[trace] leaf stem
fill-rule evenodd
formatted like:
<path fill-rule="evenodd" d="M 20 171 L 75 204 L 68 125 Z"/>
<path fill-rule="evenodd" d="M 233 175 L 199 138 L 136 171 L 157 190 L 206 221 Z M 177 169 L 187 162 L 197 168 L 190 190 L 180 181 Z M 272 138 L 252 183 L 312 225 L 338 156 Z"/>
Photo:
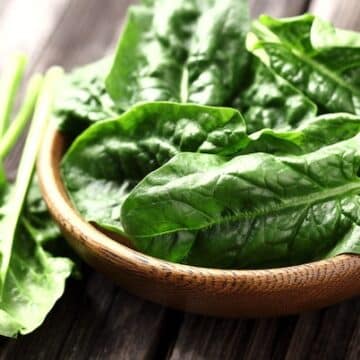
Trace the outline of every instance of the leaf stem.
<path fill-rule="evenodd" d="M 27 88 L 24 102 L 15 118 L 12 122 L 9 128 L 3 137 L 0 142 L 0 159 L 4 159 L 8 154 L 18 139 L 31 116 L 34 110 L 39 93 L 43 82 L 43 78 L 41 74 L 36 74 L 30 79 L 29 84 Z"/>
<path fill-rule="evenodd" d="M 5 206 L 5 215 L 2 219 L 0 225 L 0 254 L 2 254 L 0 266 L 0 296 L 3 290 L 11 255 L 13 243 L 18 222 L 32 177 L 38 152 L 43 135 L 52 113 L 56 87 L 58 82 L 63 74 L 63 69 L 55 67 L 49 70 L 46 74 L 36 106 L 34 115 L 25 144 L 23 152 L 18 169 L 18 173 L 13 190 L 11 193 Z"/>
<path fill-rule="evenodd" d="M 8 66 L 4 70 L 2 78 L 0 82 L 0 138 L 1 140 L 8 126 L 11 114 L 19 86 L 24 73 L 25 67 L 27 60 L 24 55 L 16 55 L 10 62 Z"/>
<path fill-rule="evenodd" d="M 180 89 L 180 100 L 183 104 L 184 103 L 188 102 L 189 92 L 189 88 L 188 90 L 189 84 L 189 75 L 188 68 L 184 66 L 181 78 Z"/>

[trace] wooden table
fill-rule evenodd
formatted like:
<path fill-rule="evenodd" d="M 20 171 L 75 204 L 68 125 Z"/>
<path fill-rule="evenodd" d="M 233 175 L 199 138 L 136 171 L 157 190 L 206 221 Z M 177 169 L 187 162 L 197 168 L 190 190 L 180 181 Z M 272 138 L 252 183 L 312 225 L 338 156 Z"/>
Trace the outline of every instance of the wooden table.
<path fill-rule="evenodd" d="M 15 340 L 0 339 L 0 359 L 77 359 L 245 359 L 360 359 L 360 299 L 354 299 L 320 311 L 276 319 L 248 320 L 223 320 L 181 313 L 142 300 L 127 293 L 99 274 L 86 268 L 83 281 L 69 280 L 65 295 L 57 304 L 42 327 L 32 334 Z M 22 50 L 30 54 L 30 71 L 43 70 L 50 65 L 59 64 L 67 69 L 98 59 L 115 46 L 126 8 L 133 0 L 0 0 L 0 69 L 9 53 Z M 360 0 L 254 0 L 251 5 L 253 17 L 264 12 L 277 16 L 289 16 L 311 11 L 333 21 L 338 26 L 360 30 Z M 12 155 L 8 163 L 11 174 L 15 173 L 20 147 Z"/>

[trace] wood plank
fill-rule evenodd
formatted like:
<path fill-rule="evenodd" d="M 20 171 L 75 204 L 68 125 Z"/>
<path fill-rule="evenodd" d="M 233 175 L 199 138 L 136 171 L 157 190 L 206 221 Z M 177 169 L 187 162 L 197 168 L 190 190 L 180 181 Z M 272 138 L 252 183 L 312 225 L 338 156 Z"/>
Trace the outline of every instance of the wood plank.
<path fill-rule="evenodd" d="M 303 359 L 345 359 L 347 352 L 356 351 L 356 347 L 359 341 L 359 337 L 352 345 L 351 340 L 354 337 L 356 326 L 360 319 L 360 303 L 359 299 L 354 299 L 335 306 L 330 307 L 321 311 L 301 316 L 296 327 L 287 352 L 286 359 L 292 360 Z M 352 346 L 355 350 L 349 348 Z"/>
<path fill-rule="evenodd" d="M 135 0 L 123 0 L 121 1 L 111 0 L 104 2 L 93 0 L 73 0 L 70 5 L 66 15 L 62 20 L 58 28 L 54 33 L 50 42 L 45 49 L 45 53 L 36 68 L 42 70 L 52 65 L 59 65 L 69 70 L 77 66 L 86 64 L 97 60 L 106 55 L 109 51 L 113 49 L 118 39 L 120 33 L 122 21 L 125 15 L 127 7 Z"/>
<path fill-rule="evenodd" d="M 100 275 L 91 273 L 87 282 L 71 282 L 64 298 L 60 301 L 43 326 L 33 334 L 15 341 L 3 343 L 2 359 L 23 359 L 25 353 L 27 359 L 47 359 L 64 358 L 68 359 L 109 358 L 162 358 L 168 348 L 177 336 L 177 325 L 181 317 L 156 305 L 149 304 L 127 294 L 122 291 Z M 350 328 L 330 331 L 332 327 L 338 329 L 338 322 L 345 323 L 345 317 L 354 316 L 354 303 L 342 310 L 337 307 L 324 311 L 302 316 L 297 323 L 295 317 L 288 317 L 281 320 L 223 320 L 187 315 L 174 348 L 170 353 L 171 359 L 206 358 L 221 358 L 238 359 L 243 355 L 249 358 L 273 357 L 280 360 L 287 353 L 289 360 L 297 352 L 302 354 L 314 340 L 317 345 L 319 355 L 329 355 L 330 351 L 324 351 L 321 336 L 318 329 L 331 339 L 338 338 L 344 331 L 344 343 L 340 346 L 343 356 L 347 350 L 348 358 L 359 359 L 359 342 L 355 335 L 359 333 L 359 320 L 354 319 Z M 52 32 L 38 62 L 35 68 L 42 69 L 57 62 L 69 69 L 75 65 L 87 62 L 101 56 L 118 35 L 113 26 L 123 13 L 121 6 L 129 2 L 112 0 L 105 2 L 94 0 L 76 0 L 71 3 L 71 7 Z M 269 10 L 253 7 L 253 14 L 265 11 L 277 16 L 295 15 L 293 4 L 286 9 L 273 4 Z M 89 24 L 96 24 L 94 31 L 89 31 Z M 107 21 L 97 20 L 100 13 Z M 253 2 L 262 3 L 269 7 L 266 0 Z M 170 318 L 176 322 L 175 326 L 171 324 Z M 71 44 L 82 43 L 76 48 Z M 159 347 L 161 339 L 166 343 Z M 326 317 L 326 311 L 330 311 Z"/>
<path fill-rule="evenodd" d="M 67 285 L 67 290 L 64 295 L 47 318 L 44 323 L 39 329 L 32 333 L 23 337 L 20 337 L 16 340 L 4 341 L 0 349 L 0 360 L 11 359 L 22 359 L 25 353 L 27 359 L 45 359 L 55 359 L 60 351 L 63 344 L 72 325 L 76 318 L 76 315 L 82 305 L 89 302 L 86 287 L 87 281 L 77 281 L 71 280 Z"/>
<path fill-rule="evenodd" d="M 59 302 L 46 321 L 38 330 L 27 336 L 9 342 L 2 354 L 1 359 L 23 360 L 26 353 L 26 360 L 68 359 L 85 360 L 92 358 L 97 358 L 101 359 L 109 357 L 128 359 L 135 353 L 138 359 L 149 358 L 156 350 L 163 321 L 166 315 L 166 310 L 160 306 L 137 299 L 123 291 L 100 274 L 91 273 L 86 281 L 77 282 L 72 281 L 66 294 Z"/>
<path fill-rule="evenodd" d="M 360 359 L 360 317 L 358 317 L 358 319 L 357 324 L 353 333 L 352 338 L 347 350 L 346 359 L 351 360 L 356 360 Z"/>
<path fill-rule="evenodd" d="M 94 287 L 95 282 L 91 280 L 90 287 L 93 304 L 91 308 L 86 305 L 80 309 L 69 333 L 59 354 L 60 359 L 76 360 L 94 358 L 103 359 L 108 358 L 131 359 L 136 353 L 136 358 L 141 359 L 149 358 L 154 352 L 159 339 L 162 323 L 165 318 L 165 310 L 160 306 L 137 299 L 111 284 L 108 288 L 104 288 L 103 284 L 99 283 Z M 100 281 L 105 282 L 101 275 L 95 275 Z"/>
<path fill-rule="evenodd" d="M 309 11 L 325 19 L 330 20 L 337 26 L 342 28 L 351 29 L 359 31 L 360 29 L 360 2 L 357 0 L 331 0 L 331 3 L 327 0 L 313 0 L 310 6 Z"/>
<path fill-rule="evenodd" d="M 51 33 L 43 36 L 35 41 L 29 67 L 31 71 L 43 71 L 53 65 L 58 65 L 62 66 L 67 70 L 97 60 L 105 55 L 108 51 L 114 47 L 120 32 L 122 20 L 125 14 L 126 8 L 135 0 L 125 0 L 120 3 L 114 0 L 103 2 L 91 0 L 86 2 L 77 0 L 72 0 L 67 6 L 65 15 L 61 14 L 57 20 L 57 24 L 52 26 L 49 25 L 47 29 Z M 17 164 L 22 150 L 23 138 L 17 145 L 12 153 L 6 163 L 6 168 L 10 179 L 14 179 L 16 175 Z M 29 32 L 29 38 L 25 39 L 25 35 L 21 33 L 19 39 L 15 38 L 14 42 L 18 44 L 20 49 L 22 43 L 32 42 L 34 30 Z M 12 47 L 10 46 L 6 48 L 8 55 L 12 53 Z M 105 21 L 99 21 L 99 14 L 107 20 Z M 41 9 L 37 11 L 39 13 L 45 10 L 40 6 Z M 16 0 L 18 1 L 27 2 L 27 0 Z"/>
<path fill-rule="evenodd" d="M 51 0 L 53 1 L 43 0 L 30 1 L 24 0 L 11 0 L 3 10 L 0 25 L 0 69 L 12 53 L 19 52 L 23 52 L 30 55 L 30 61 L 34 61 L 40 54 L 51 34 L 57 26 L 63 15 L 72 0 Z"/>
<path fill-rule="evenodd" d="M 307 355 L 312 343 L 314 340 L 319 329 L 321 321 L 321 313 L 318 311 L 305 314 L 300 316 L 298 320 L 285 357 L 286 360 L 299 360 L 304 359 Z"/>
<path fill-rule="evenodd" d="M 225 320 L 190 315 L 186 315 L 177 340 L 170 358 L 172 360 L 207 358 L 222 359 L 244 359 L 249 360 L 266 359 L 272 357 L 276 359 L 281 359 L 285 356 L 292 332 L 295 327 L 297 317 L 293 316 L 276 319 L 252 320 L 241 319 L 239 320 Z"/>
<path fill-rule="evenodd" d="M 165 323 L 169 313 L 160 306 L 148 303 L 127 294 L 101 275 L 91 272 L 87 281 L 79 282 L 72 281 L 64 296 L 55 307 L 43 326 L 32 334 L 14 341 L 3 341 L 0 349 L 1 359 L 23 359 L 25 353 L 27 359 L 53 359 L 57 358 L 76 359 L 87 359 L 95 354 L 100 358 L 115 356 L 122 358 L 131 358 L 135 352 L 140 358 L 147 358 L 156 353 L 159 342 L 159 336 L 164 336 Z M 32 68 L 42 70 L 53 64 L 59 64 L 69 69 L 77 65 L 98 59 L 112 46 L 117 38 L 126 7 L 132 1 L 109 0 L 103 3 L 96 0 L 73 0 L 55 27 L 48 27 L 47 41 L 41 41 L 34 52 L 40 54 L 36 59 L 34 55 Z M 14 152 L 10 165 L 14 169 L 19 152 Z M 99 20 L 99 15 L 107 21 Z"/>
<path fill-rule="evenodd" d="M 25 81 L 34 70 L 34 66 L 38 63 L 44 48 L 61 21 L 69 6 L 72 0 L 55 0 L 51 3 L 47 0 L 38 0 L 35 2 L 24 0 L 6 0 L 7 3 L 0 15 L 0 55 L 0 69 L 11 55 L 15 53 L 22 52 L 28 55 L 29 59 Z M 16 146 L 13 152 L 5 162 L 7 173 L 11 181 L 15 178 L 18 161 L 22 148 L 24 136 Z"/>
<path fill-rule="evenodd" d="M 192 315 L 186 315 L 185 320 L 180 330 L 178 338 L 169 356 L 171 360 L 207 358 L 212 359 L 265 359 L 269 358 L 269 352 L 272 352 L 281 358 L 280 354 L 284 355 L 287 349 L 286 345 L 290 340 L 290 334 L 295 327 L 296 321 L 296 317 L 288 317 L 279 322 L 275 320 L 222 320 L 196 316 Z M 307 1 L 290 0 L 280 0 L 271 2 L 263 0 L 254 0 L 250 2 L 251 14 L 254 18 L 263 13 L 267 13 L 273 16 L 293 16 L 302 12 L 307 7 Z M 280 347 L 276 345 L 274 340 L 278 338 L 284 339 Z"/>
<path fill-rule="evenodd" d="M 206 359 L 243 359 L 248 341 L 254 325 L 253 321 L 249 320 L 225 320 L 198 316 L 187 314 L 180 331 L 177 341 L 172 351 L 169 355 L 171 360 L 180 360 L 197 359 L 201 358 Z"/>
<path fill-rule="evenodd" d="M 284 359 L 289 343 L 297 321 L 297 316 L 289 316 L 280 318 L 267 319 L 256 321 L 246 352 L 244 359 L 249 360 L 265 359 L 269 358 L 278 359 Z"/>
<path fill-rule="evenodd" d="M 359 340 L 354 340 L 353 326 L 357 319 L 353 307 L 360 304 L 360 300 L 354 300 L 325 310 L 303 315 L 299 317 L 288 317 L 279 319 L 246 321 L 242 320 L 237 321 L 214 320 L 187 315 L 180 331 L 179 336 L 171 355 L 171 359 L 219 358 L 230 359 L 266 359 L 270 358 L 279 359 L 307 359 L 313 349 L 318 356 L 313 358 L 336 358 L 344 358 L 346 350 L 355 359 L 359 358 L 358 353 L 358 346 Z M 255 0 L 251 2 L 251 16 L 257 16 L 262 13 L 267 13 L 273 16 L 295 16 L 305 11 L 308 1 L 269 1 Z M 344 319 L 352 317 L 351 324 L 345 329 L 343 324 L 350 324 Z M 326 342 L 330 336 L 333 346 L 327 346 Z M 335 349 L 337 341 L 340 341 L 339 347 Z M 330 9 L 329 2 L 325 0 L 326 4 Z M 349 26 L 354 27 L 352 22 Z"/>
<path fill-rule="evenodd" d="M 2 0 L 0 3 L 0 20 L 2 16 L 2 14 L 10 2 L 10 0 Z"/>
<path fill-rule="evenodd" d="M 252 17 L 256 18 L 260 15 L 265 13 L 269 15 L 278 17 L 293 16 L 297 15 L 304 12 L 307 8 L 309 0 L 278 0 L 274 1 L 264 0 L 250 0 L 250 5 L 251 13 Z"/>
<path fill-rule="evenodd" d="M 347 358 L 359 358 L 359 337 L 354 324 L 360 323 L 360 316 L 359 312 L 360 300 L 356 299 L 322 311 L 300 316 L 288 350 L 286 358 L 289 360 L 316 358 L 336 358 L 340 359 Z M 328 0 L 313 0 L 309 7 L 309 12 L 313 13 L 323 18 L 331 21 L 337 26 L 351 29 L 360 30 L 360 3 L 356 0 L 332 0 L 330 4 Z"/>

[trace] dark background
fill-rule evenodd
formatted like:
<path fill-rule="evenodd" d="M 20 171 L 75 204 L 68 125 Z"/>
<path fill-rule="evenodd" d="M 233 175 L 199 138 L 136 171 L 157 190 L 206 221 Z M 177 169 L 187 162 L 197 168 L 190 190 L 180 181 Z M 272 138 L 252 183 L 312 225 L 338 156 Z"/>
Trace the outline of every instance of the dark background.
<path fill-rule="evenodd" d="M 315 312 L 275 319 L 249 320 L 223 320 L 181 313 L 142 300 L 127 293 L 99 274 L 86 267 L 83 281 L 70 280 L 65 294 L 48 317 L 44 325 L 33 334 L 14 340 L 0 339 L 0 359 L 77 359 L 255 359 L 360 359 L 360 299 L 354 299 L 332 307 Z M 58 64 L 68 69 L 101 58 L 115 46 L 127 6 L 134 1 L 128 0 L 0 0 L 0 69 L 8 56 L 15 51 L 24 51 L 30 55 L 29 72 L 46 69 L 49 65 Z M 337 26 L 360 30 L 360 0 L 256 0 L 251 2 L 251 10 L 254 17 L 264 12 L 277 16 L 290 16 L 310 11 L 334 22 Z M 20 144 L 8 162 L 8 167 L 14 176 L 21 146 Z"/>

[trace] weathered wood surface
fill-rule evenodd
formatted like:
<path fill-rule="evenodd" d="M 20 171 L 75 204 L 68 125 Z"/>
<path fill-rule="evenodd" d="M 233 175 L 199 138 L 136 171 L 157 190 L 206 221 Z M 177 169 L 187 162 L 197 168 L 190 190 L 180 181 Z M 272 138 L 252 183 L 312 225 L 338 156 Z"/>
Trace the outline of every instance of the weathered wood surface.
<path fill-rule="evenodd" d="M 277 319 L 251 320 L 222 320 L 180 313 L 145 301 L 128 294 L 100 275 L 86 268 L 83 281 L 70 280 L 65 295 L 57 304 L 42 327 L 32 334 L 15 340 L 0 339 L 0 359 L 160 359 L 347 359 L 354 360 L 360 359 L 360 300 L 356 299 L 316 312 Z M 100 58 L 115 45 L 126 8 L 133 0 L 0 0 L 0 68 L 13 50 L 23 50 L 30 54 L 30 70 L 43 70 L 54 63 L 68 68 Z M 272 0 L 255 0 L 250 3 L 253 16 L 266 12 L 275 16 L 290 16 L 309 10 L 335 22 L 339 26 L 360 30 L 360 2 L 356 0 Z M 8 162 L 9 170 L 15 171 L 20 149 L 20 145 Z"/>

